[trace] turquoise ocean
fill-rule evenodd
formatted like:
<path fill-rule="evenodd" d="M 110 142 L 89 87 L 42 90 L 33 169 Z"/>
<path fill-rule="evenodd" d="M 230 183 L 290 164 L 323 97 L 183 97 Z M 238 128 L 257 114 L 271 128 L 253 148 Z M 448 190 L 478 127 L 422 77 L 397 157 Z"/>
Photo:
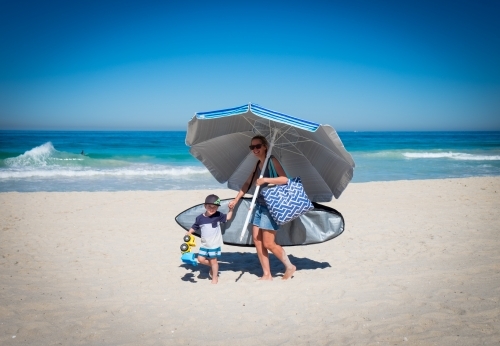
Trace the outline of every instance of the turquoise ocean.
<path fill-rule="evenodd" d="M 0 131 L 0 192 L 13 191 L 25 192 L 32 191 L 105 191 L 150 190 L 205 189 L 225 188 L 225 184 L 219 184 L 210 174 L 203 165 L 189 154 L 189 149 L 185 144 L 186 131 L 145 132 L 62 131 Z M 453 178 L 483 176 L 500 176 L 500 132 L 339 132 L 339 136 L 356 163 L 352 182 Z"/>

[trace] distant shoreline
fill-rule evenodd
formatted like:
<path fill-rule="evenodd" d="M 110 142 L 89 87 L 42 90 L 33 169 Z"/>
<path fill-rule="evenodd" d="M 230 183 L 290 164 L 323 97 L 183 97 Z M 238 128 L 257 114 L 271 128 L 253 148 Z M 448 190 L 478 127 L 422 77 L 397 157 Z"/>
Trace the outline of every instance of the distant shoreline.
<path fill-rule="evenodd" d="M 88 191 L 84 190 L 80 191 L 0 191 L 0 195 L 17 194 L 42 194 L 46 193 L 53 194 L 95 194 L 136 193 L 151 193 L 155 194 L 188 192 L 189 193 L 213 193 L 231 196 L 237 192 L 224 186 L 219 187 L 211 188 L 176 189 L 154 190 L 124 190 L 108 191 L 104 190 Z M 346 189 L 348 191 L 350 186 L 361 186 L 373 184 L 390 184 L 395 183 L 414 184 L 425 183 L 456 182 L 460 183 L 469 181 L 496 180 L 500 180 L 500 175 L 496 176 L 485 176 L 471 177 L 449 178 L 436 178 L 408 180 L 377 181 L 359 182 L 351 182 Z M 321 203 L 327 205 L 336 201 L 335 197 L 331 202 Z M 339 199 L 346 193 L 344 192 Z"/>

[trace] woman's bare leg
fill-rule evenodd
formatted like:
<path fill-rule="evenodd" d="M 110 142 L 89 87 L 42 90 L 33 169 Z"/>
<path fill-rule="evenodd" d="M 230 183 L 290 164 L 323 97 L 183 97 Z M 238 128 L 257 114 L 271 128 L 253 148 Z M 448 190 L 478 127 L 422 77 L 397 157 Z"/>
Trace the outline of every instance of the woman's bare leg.
<path fill-rule="evenodd" d="M 266 230 L 261 230 L 263 244 L 264 248 L 270 251 L 284 264 L 285 268 L 285 272 L 282 279 L 285 280 L 291 278 L 295 271 L 296 271 L 296 267 L 291 263 L 284 249 L 279 245 L 275 241 L 276 231 Z"/>
<path fill-rule="evenodd" d="M 263 274 L 260 280 L 272 280 L 272 277 L 270 269 L 269 258 L 268 250 L 263 246 L 262 236 L 262 232 L 259 227 L 254 225 L 252 229 L 253 240 L 256 248 L 258 257 L 263 271 Z"/>

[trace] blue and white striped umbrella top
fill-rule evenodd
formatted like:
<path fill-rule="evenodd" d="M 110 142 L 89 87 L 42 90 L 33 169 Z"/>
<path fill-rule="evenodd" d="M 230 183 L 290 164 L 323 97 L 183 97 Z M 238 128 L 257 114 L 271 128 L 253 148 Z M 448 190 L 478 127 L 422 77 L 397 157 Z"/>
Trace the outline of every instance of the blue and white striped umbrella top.
<path fill-rule="evenodd" d="M 321 202 L 330 201 L 334 195 L 337 199 L 351 180 L 353 175 L 354 162 L 351 156 L 345 149 L 335 130 L 329 125 L 323 125 L 281 113 L 251 103 L 243 106 L 207 112 L 199 112 L 189 121 L 186 142 L 190 149 L 190 153 L 204 164 L 214 177 L 221 183 L 227 182 L 229 188 L 238 191 L 254 169 L 257 160 L 248 148 L 251 138 L 257 134 L 265 135 L 270 141 L 272 133 L 278 133 L 271 152 L 281 163 L 290 177 L 300 176 L 307 194 L 312 201 Z"/>
<path fill-rule="evenodd" d="M 199 119 L 213 119 L 243 114 L 249 112 L 253 113 L 263 118 L 288 125 L 312 132 L 316 131 L 320 125 L 320 124 L 298 118 L 285 114 L 271 110 L 265 108 L 255 104 L 249 103 L 249 104 L 238 107 L 206 112 L 198 112 L 195 116 Z"/>

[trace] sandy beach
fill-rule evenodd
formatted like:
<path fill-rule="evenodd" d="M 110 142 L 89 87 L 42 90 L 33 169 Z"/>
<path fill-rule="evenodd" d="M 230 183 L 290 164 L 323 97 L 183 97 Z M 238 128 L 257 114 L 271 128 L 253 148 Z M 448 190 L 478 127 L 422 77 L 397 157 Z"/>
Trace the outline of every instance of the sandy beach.
<path fill-rule="evenodd" d="M 179 247 L 184 232 L 173 218 L 188 207 L 201 203 L 207 194 L 214 192 L 223 198 L 233 197 L 235 192 L 224 189 L 213 191 L 0 193 L 0 345 L 219 345 L 223 344 L 242 345 L 498 345 L 500 341 L 500 177 L 484 178 L 381 182 L 350 184 L 340 199 L 326 204 L 342 212 L 346 223 L 345 233 L 327 243 L 285 248 L 297 270 L 292 280 L 282 281 L 283 267 L 276 258 L 272 258 L 273 282 L 259 282 L 260 266 L 254 249 L 224 245 L 218 285 L 210 285 L 207 266 L 192 267 L 181 263 Z"/>

